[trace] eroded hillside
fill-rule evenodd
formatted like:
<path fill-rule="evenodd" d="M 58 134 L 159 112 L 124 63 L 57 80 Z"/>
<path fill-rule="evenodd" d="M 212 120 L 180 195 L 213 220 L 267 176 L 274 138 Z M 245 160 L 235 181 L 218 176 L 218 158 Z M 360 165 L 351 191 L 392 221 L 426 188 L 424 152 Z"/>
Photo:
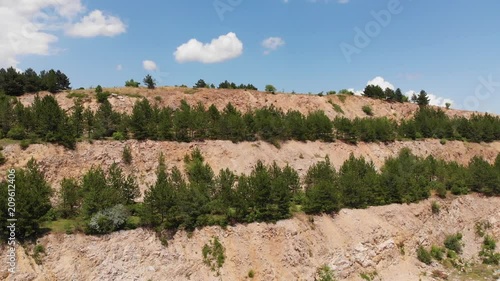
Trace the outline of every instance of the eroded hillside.
<path fill-rule="evenodd" d="M 212 141 L 188 143 L 144 141 L 129 140 L 124 142 L 114 141 L 95 141 L 91 144 L 87 142 L 78 143 L 76 150 L 68 150 L 60 146 L 49 144 L 37 144 L 31 145 L 25 150 L 14 144 L 5 146 L 3 152 L 7 160 L 3 167 L 14 166 L 18 167 L 23 166 L 32 158 L 38 161 L 48 181 L 57 189 L 63 177 L 79 177 L 93 166 L 100 165 L 107 168 L 116 161 L 125 172 L 137 175 L 142 192 L 155 181 L 156 177 L 154 172 L 157 166 L 160 153 L 164 154 L 169 169 L 177 165 L 182 171 L 184 156 L 196 148 L 199 148 L 207 162 L 215 172 L 227 168 L 239 174 L 248 174 L 259 160 L 269 164 L 274 161 L 281 166 L 288 164 L 296 170 L 303 176 L 309 167 L 328 156 L 333 165 L 338 169 L 351 153 L 358 157 L 362 156 L 372 161 L 376 167 L 380 168 L 388 157 L 396 156 L 402 148 L 408 148 L 416 155 L 425 157 L 431 155 L 439 159 L 450 161 L 456 161 L 461 164 L 468 164 L 471 158 L 475 156 L 481 156 L 492 163 L 500 150 L 500 141 L 487 144 L 467 143 L 455 141 L 449 141 L 445 144 L 441 144 L 439 140 L 432 140 L 397 142 L 387 144 L 379 143 L 360 143 L 356 145 L 351 145 L 341 142 L 328 143 L 318 142 L 298 142 L 292 141 L 282 144 L 279 149 L 266 142 L 251 142 L 233 143 L 229 141 Z M 122 153 L 125 146 L 130 146 L 133 158 L 131 165 L 126 165 L 122 159 Z M 4 168 L 1 172 L 6 173 Z"/>
<path fill-rule="evenodd" d="M 142 229 L 123 231 L 100 237 L 80 235 L 50 234 L 38 240 L 47 250 L 40 266 L 22 248 L 18 248 L 19 262 L 19 271 L 14 278 L 8 280 L 121 280 L 260 280 L 264 281 L 313 280 L 317 268 L 324 264 L 329 265 L 334 271 L 339 280 L 361 281 L 360 273 L 377 273 L 377 280 L 439 280 L 432 277 L 436 270 L 451 276 L 447 280 L 479 280 L 475 279 L 458 279 L 454 269 L 445 268 L 437 263 L 427 266 L 417 260 L 415 252 L 418 246 L 441 245 L 446 235 L 458 232 L 463 234 L 464 249 L 462 256 L 466 261 L 477 261 L 482 239 L 475 234 L 475 226 L 478 221 L 488 221 L 491 225 L 487 233 L 500 238 L 500 197 L 486 198 L 474 194 L 446 200 L 430 199 L 417 204 L 371 207 L 365 210 L 343 210 L 333 218 L 329 216 L 317 216 L 312 219 L 302 215 L 274 224 L 254 223 L 247 225 L 228 226 L 225 230 L 218 227 L 207 227 L 190 235 L 180 231 L 164 247 L 153 232 Z M 202 262 L 202 248 L 213 236 L 218 237 L 225 248 L 226 260 L 218 276 Z M 431 212 L 431 202 L 436 200 L 441 204 L 441 211 L 438 215 Z M 5 264 L 1 263 L 2 280 L 7 279 Z M 247 278 L 251 269 L 256 274 L 253 279 Z"/>
<path fill-rule="evenodd" d="M 285 111 L 292 110 L 297 110 L 304 114 L 317 110 L 323 110 L 330 119 L 338 116 L 342 116 L 352 119 L 358 117 L 363 118 L 368 116 L 363 112 L 362 107 L 368 105 L 373 108 L 373 116 L 378 117 L 385 116 L 395 120 L 410 118 L 418 109 L 418 105 L 409 103 L 388 103 L 380 100 L 357 96 L 349 96 L 331 95 L 320 97 L 316 95 L 296 94 L 285 94 L 281 93 L 273 94 L 263 92 L 246 90 L 212 89 L 198 89 L 167 87 L 162 87 L 152 90 L 137 88 L 114 88 L 104 89 L 111 93 L 109 100 L 115 111 L 130 113 L 135 102 L 145 97 L 153 104 L 175 108 L 179 107 L 181 100 L 186 100 L 191 106 L 201 103 L 207 108 L 213 104 L 221 111 L 229 102 L 238 109 L 243 112 L 253 109 L 272 105 Z M 74 101 L 80 97 L 84 102 L 84 106 L 89 107 L 95 110 L 99 107 L 94 90 L 76 90 L 61 93 L 54 95 L 63 109 L 69 109 L 74 105 Z M 449 109 L 445 112 L 450 116 L 471 116 L 474 112 Z M 19 98 L 27 106 L 33 102 L 35 94 L 27 94 Z M 40 93 L 40 98 L 51 93 Z M 338 105 L 337 110 L 334 105 Z M 69 93 L 77 93 L 72 95 Z"/>

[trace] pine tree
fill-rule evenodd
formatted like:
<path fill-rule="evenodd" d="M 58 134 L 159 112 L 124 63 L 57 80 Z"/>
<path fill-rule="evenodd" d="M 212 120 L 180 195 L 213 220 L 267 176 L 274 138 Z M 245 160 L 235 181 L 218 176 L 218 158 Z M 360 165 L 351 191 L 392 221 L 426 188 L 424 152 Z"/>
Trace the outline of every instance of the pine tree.
<path fill-rule="evenodd" d="M 80 191 L 80 186 L 76 180 L 64 178 L 61 184 L 61 188 L 59 192 L 59 203 L 58 208 L 63 218 L 70 218 L 76 216 L 82 200 L 82 195 L 83 195 Z"/>
<path fill-rule="evenodd" d="M 141 215 L 141 221 L 146 225 L 154 227 L 159 226 L 167 222 L 168 215 L 170 210 L 175 204 L 174 190 L 168 175 L 166 171 L 166 167 L 163 155 L 161 155 L 156 173 L 157 178 L 155 184 L 149 187 L 149 189 L 145 192 L 143 213 Z"/>
<path fill-rule="evenodd" d="M 143 80 L 144 84 L 146 85 L 148 89 L 155 89 L 156 83 L 154 79 L 153 79 L 151 75 L 148 74 Z"/>
<path fill-rule="evenodd" d="M 44 217 L 51 208 L 51 204 L 50 200 L 53 190 L 44 178 L 44 176 L 35 160 L 31 159 L 27 164 L 25 168 L 16 170 L 16 174 L 15 183 L 16 187 L 15 196 L 16 203 L 15 207 L 16 229 L 16 239 L 23 240 L 34 236 L 40 233 L 40 226 Z M 3 223 L 3 227 L 0 231 L 0 235 L 3 239 L 9 237 L 9 231 L 6 226 L 9 224 L 6 220 L 12 218 L 9 214 L 7 206 L 8 200 L 10 182 L 4 181 L 0 183 L 0 204 L 7 207 L 0 209 L 0 218 Z"/>
<path fill-rule="evenodd" d="M 430 99 L 427 94 L 423 89 L 419 94 L 416 100 L 416 103 L 420 106 L 425 106 L 429 105 Z"/>

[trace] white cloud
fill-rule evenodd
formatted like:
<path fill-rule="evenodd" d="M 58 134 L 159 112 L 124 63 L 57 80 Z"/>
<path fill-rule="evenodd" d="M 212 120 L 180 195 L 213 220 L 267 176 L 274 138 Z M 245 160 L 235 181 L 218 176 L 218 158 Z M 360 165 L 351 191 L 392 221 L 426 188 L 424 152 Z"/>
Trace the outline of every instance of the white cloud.
<path fill-rule="evenodd" d="M 123 70 L 123 66 L 120 64 L 116 66 L 116 70 L 119 71 Z"/>
<path fill-rule="evenodd" d="M 217 63 L 236 58 L 240 56 L 243 52 L 243 44 L 237 37 L 235 33 L 231 32 L 225 35 L 222 35 L 208 43 L 204 44 L 196 39 L 192 39 L 178 47 L 174 54 L 176 61 L 180 63 L 191 62 L 199 62 L 207 64 L 213 63 Z"/>
<path fill-rule="evenodd" d="M 266 55 L 273 51 L 277 50 L 280 47 L 284 45 L 285 45 L 285 41 L 282 38 L 278 37 L 269 37 L 262 42 L 262 46 L 266 49 L 264 52 Z"/>
<path fill-rule="evenodd" d="M 70 28 L 66 30 L 66 33 L 71 36 L 78 37 L 90 37 L 103 36 L 112 37 L 120 34 L 126 32 L 126 27 L 124 23 L 117 17 L 104 15 L 102 11 L 98 10 L 94 10 L 88 15 L 82 18 L 80 22 L 73 24 Z"/>
<path fill-rule="evenodd" d="M 454 101 L 450 99 L 442 97 L 436 95 L 431 93 L 427 93 L 428 96 L 430 101 L 429 102 L 430 105 L 432 105 L 444 107 L 446 104 L 447 103 L 454 104 Z M 411 90 L 409 91 L 408 91 L 404 94 L 408 97 L 411 98 L 413 94 L 416 94 L 418 97 L 419 92 L 413 91 L 415 90 Z"/>
<path fill-rule="evenodd" d="M 143 68 L 148 71 L 156 71 L 158 68 L 155 62 L 150 60 L 147 60 L 143 61 Z"/>
<path fill-rule="evenodd" d="M 59 51 L 52 45 L 59 40 L 55 33 L 68 28 L 72 28 L 74 20 L 86 11 L 80 0 L 0 0 L 0 29 L 4 32 L 0 32 L 0 67 L 8 67 L 12 66 L 16 67 L 19 63 L 19 56 L 28 55 L 52 55 Z"/>
<path fill-rule="evenodd" d="M 367 82 L 367 86 L 370 85 L 379 86 L 384 90 L 388 88 L 392 90 L 396 90 L 395 89 L 394 85 L 393 85 L 384 79 L 383 77 L 378 76 L 373 79 Z"/>

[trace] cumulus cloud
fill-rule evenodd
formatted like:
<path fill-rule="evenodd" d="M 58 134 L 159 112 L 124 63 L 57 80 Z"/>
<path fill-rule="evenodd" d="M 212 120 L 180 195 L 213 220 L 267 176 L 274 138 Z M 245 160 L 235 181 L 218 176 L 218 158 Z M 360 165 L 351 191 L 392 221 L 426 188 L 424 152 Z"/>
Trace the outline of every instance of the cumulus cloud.
<path fill-rule="evenodd" d="M 75 37 L 90 37 L 103 36 L 112 37 L 120 34 L 126 32 L 126 27 L 124 23 L 117 17 L 104 15 L 102 11 L 98 10 L 94 10 L 88 15 L 82 18 L 80 22 L 74 24 L 65 32 L 69 35 Z"/>
<path fill-rule="evenodd" d="M 384 90 L 388 88 L 392 90 L 396 90 L 395 89 L 394 85 L 384 79 L 383 77 L 378 76 L 373 79 L 367 82 L 367 85 L 379 86 Z"/>
<path fill-rule="evenodd" d="M 285 45 L 285 41 L 282 38 L 278 37 L 270 37 L 264 40 L 263 39 L 262 46 L 266 49 L 264 52 L 266 55 L 273 51 L 277 50 L 279 48 L 284 45 Z"/>
<path fill-rule="evenodd" d="M 444 107 L 446 104 L 447 103 L 454 104 L 454 101 L 450 99 L 442 97 L 436 95 L 431 93 L 427 93 L 428 96 L 430 101 L 429 102 L 430 105 L 432 105 Z M 405 95 L 409 98 L 411 98 L 413 94 L 416 94 L 418 97 L 419 92 L 413 91 L 415 90 L 411 90 L 405 93 Z"/>
<path fill-rule="evenodd" d="M 11 0 L 0 0 L 0 30 L 4 30 L 0 34 L 0 67 L 8 67 L 12 66 L 16 67 L 19 63 L 18 58 L 23 55 L 50 55 L 55 54 L 58 50 L 52 45 L 59 40 L 55 33 L 62 30 L 72 30 L 74 27 L 74 22 L 85 12 L 85 8 L 80 0 L 19 0 L 15 1 Z M 110 23 L 109 17 L 100 12 L 100 15 L 105 19 L 105 23 Z M 102 32 L 98 32 L 94 35 L 102 35 Z M 109 35 L 109 28 L 105 27 L 104 30 L 107 30 Z M 115 17 L 111 22 L 117 22 Z"/>
<path fill-rule="evenodd" d="M 231 32 L 225 35 L 222 35 L 208 43 L 204 44 L 196 39 L 192 39 L 178 47 L 174 54 L 176 61 L 180 63 L 193 62 L 198 62 L 207 64 L 218 63 L 239 57 L 243 52 L 243 44 L 237 37 L 235 33 Z"/>
<path fill-rule="evenodd" d="M 158 68 L 155 62 L 150 60 L 144 60 L 143 63 L 143 68 L 148 71 L 156 71 Z"/>
<path fill-rule="evenodd" d="M 432 105 L 444 107 L 447 103 L 453 104 L 454 102 L 453 100 L 439 96 L 433 93 L 427 93 L 430 100 L 429 104 Z M 367 86 L 370 85 L 379 86 L 384 90 L 388 88 L 394 90 L 395 90 L 395 86 L 391 83 L 387 81 L 382 77 L 378 76 L 373 79 L 367 82 Z M 419 93 L 415 91 L 411 90 L 404 93 L 409 99 L 414 94 L 418 95 Z M 352 92 L 356 95 L 360 96 L 362 95 L 364 91 L 362 90 L 357 90 L 350 88 L 352 89 L 347 89 Z"/>

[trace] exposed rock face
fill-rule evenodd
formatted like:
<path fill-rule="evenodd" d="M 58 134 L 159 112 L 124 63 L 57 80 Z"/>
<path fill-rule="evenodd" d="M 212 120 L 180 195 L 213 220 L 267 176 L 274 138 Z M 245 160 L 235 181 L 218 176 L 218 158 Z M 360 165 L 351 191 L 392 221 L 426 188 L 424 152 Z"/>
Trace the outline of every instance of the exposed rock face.
<path fill-rule="evenodd" d="M 333 218 L 328 216 L 316 216 L 313 221 L 303 215 L 273 224 L 255 223 L 230 227 L 224 230 L 219 227 L 208 227 L 194 232 L 191 237 L 180 231 L 164 248 L 153 232 L 142 229 L 123 231 L 100 237 L 78 235 L 48 235 L 38 241 L 45 246 L 47 254 L 43 259 L 42 265 L 37 265 L 20 247 L 17 252 L 20 256 L 19 271 L 11 280 L 201 280 L 248 280 L 248 272 L 252 269 L 255 273 L 253 280 L 314 280 L 315 269 L 324 264 L 329 265 L 335 272 L 339 280 L 360 280 L 360 273 L 377 272 L 379 280 L 431 280 L 432 271 L 437 269 L 447 272 L 439 264 L 425 266 L 417 260 L 415 252 L 419 244 L 426 246 L 441 245 L 446 235 L 461 231 L 465 243 L 463 257 L 467 260 L 476 260 L 482 240 L 475 236 L 475 223 L 480 220 L 488 220 L 492 225 L 489 233 L 500 239 L 500 198 L 486 198 L 475 194 L 447 200 L 432 199 L 417 204 L 374 207 L 363 210 L 343 210 Z M 218 276 L 202 263 L 202 247 L 214 236 L 218 237 L 226 249 L 226 260 Z M 435 200 L 440 201 L 442 212 L 438 215 L 432 215 L 431 202 Z M 8 278 L 4 262 L 0 266 L 1 277 Z"/>
<path fill-rule="evenodd" d="M 467 164 L 473 156 L 481 156 L 492 163 L 500 150 L 500 142 L 486 144 L 466 143 L 455 141 L 449 141 L 444 145 L 440 144 L 439 140 L 429 140 L 409 142 L 396 142 L 388 144 L 378 143 L 360 143 L 355 146 L 340 142 L 331 143 L 313 142 L 304 143 L 292 141 L 284 143 L 279 150 L 267 142 L 251 142 L 233 143 L 229 141 L 213 141 L 186 143 L 143 141 L 130 140 L 125 142 L 113 141 L 94 141 L 92 145 L 86 142 L 77 144 L 77 149 L 73 151 L 64 149 L 63 147 L 49 144 L 33 144 L 24 151 L 17 145 L 9 145 L 5 147 L 3 153 L 8 160 L 2 167 L 19 166 L 24 166 L 32 157 L 38 161 L 50 183 L 57 189 L 60 183 L 64 177 L 79 177 L 94 165 L 101 165 L 106 169 L 114 162 L 119 163 L 126 173 L 132 173 L 137 177 L 142 191 L 155 181 L 155 171 L 160 153 L 164 154 L 168 169 L 177 166 L 183 170 L 183 158 L 195 148 L 199 148 L 207 162 L 217 174 L 220 169 L 228 168 L 238 174 L 250 172 L 259 159 L 269 165 L 275 160 L 280 167 L 288 164 L 302 176 L 306 174 L 308 168 L 328 155 L 332 164 L 338 169 L 352 152 L 357 157 L 362 156 L 373 161 L 377 169 L 382 166 L 386 158 L 397 155 L 402 148 L 409 148 L 414 154 L 425 157 L 431 154 L 439 159 L 456 161 L 462 164 Z M 122 161 L 122 151 L 127 144 L 131 148 L 133 160 L 131 165 L 125 165 Z M 4 175 L 7 169 L 0 169 L 0 176 Z"/>

